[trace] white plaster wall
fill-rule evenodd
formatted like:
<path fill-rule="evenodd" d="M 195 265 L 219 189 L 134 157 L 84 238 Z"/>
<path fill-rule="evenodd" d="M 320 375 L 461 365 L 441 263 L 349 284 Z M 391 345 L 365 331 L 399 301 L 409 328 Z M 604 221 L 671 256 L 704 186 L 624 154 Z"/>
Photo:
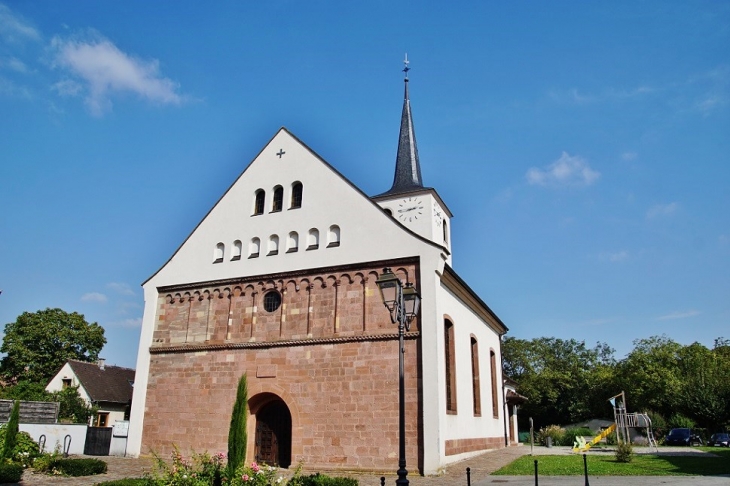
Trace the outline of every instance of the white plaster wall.
<path fill-rule="evenodd" d="M 67 362 L 55 376 L 50 381 L 45 390 L 52 393 L 63 390 L 63 378 L 71 378 L 71 386 L 78 386 L 78 392 L 80 396 L 87 404 L 87 405 L 91 403 L 88 392 L 79 381 L 68 362 Z"/>
<path fill-rule="evenodd" d="M 83 424 L 25 424 L 21 423 L 18 430 L 26 432 L 32 437 L 34 441 L 38 442 L 42 434 L 46 436 L 45 451 L 54 451 L 57 447 L 59 451 L 63 452 L 64 438 L 69 434 L 71 441 L 69 454 L 83 454 L 87 429 L 87 425 Z"/>
<path fill-rule="evenodd" d="M 438 302 L 440 315 L 439 332 L 435 333 L 438 343 L 438 358 L 434 360 L 437 366 L 438 388 L 445 390 L 445 367 L 443 317 L 447 314 L 451 319 L 454 326 L 457 407 L 457 414 L 451 415 L 446 413 L 445 393 L 439 393 L 440 421 L 442 425 L 443 434 L 442 441 L 448 440 L 487 437 L 499 437 L 503 440 L 505 428 L 501 376 L 501 369 L 496 369 L 499 418 L 493 418 L 491 386 L 490 349 L 495 352 L 497 367 L 501 363 L 499 335 L 444 286 L 440 286 Z M 479 351 L 479 367 L 481 402 L 481 417 L 475 417 L 473 411 L 472 377 L 471 364 L 471 334 L 476 337 Z M 470 453 L 447 456 L 442 453 L 441 459 L 444 464 L 459 461 L 476 453 Z"/>

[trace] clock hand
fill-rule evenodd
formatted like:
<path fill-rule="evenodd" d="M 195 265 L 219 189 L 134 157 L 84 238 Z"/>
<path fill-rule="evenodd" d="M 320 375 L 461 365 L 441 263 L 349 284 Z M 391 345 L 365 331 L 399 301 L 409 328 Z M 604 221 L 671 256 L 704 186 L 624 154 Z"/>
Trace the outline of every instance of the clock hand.
<path fill-rule="evenodd" d="M 411 207 L 411 208 L 399 210 L 398 212 L 402 213 L 411 211 L 417 208 L 413 207 Z"/>

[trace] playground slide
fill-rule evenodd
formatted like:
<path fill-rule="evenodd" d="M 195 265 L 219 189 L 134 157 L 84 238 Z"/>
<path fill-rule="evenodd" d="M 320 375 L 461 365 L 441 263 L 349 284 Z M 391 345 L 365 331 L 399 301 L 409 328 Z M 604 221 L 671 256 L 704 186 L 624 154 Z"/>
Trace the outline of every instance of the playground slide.
<path fill-rule="evenodd" d="M 573 448 L 573 452 L 583 452 L 588 450 L 600 441 L 611 433 L 617 428 L 615 423 L 609 427 L 601 432 L 600 434 L 593 438 L 590 442 L 586 443 L 582 437 L 577 437 Z"/>

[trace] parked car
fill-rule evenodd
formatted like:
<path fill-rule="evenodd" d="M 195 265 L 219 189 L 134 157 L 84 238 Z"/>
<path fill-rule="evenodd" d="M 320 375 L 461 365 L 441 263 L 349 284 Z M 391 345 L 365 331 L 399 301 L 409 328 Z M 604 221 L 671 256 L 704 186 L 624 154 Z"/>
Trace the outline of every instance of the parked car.
<path fill-rule="evenodd" d="M 730 434 L 726 433 L 714 433 L 708 442 L 708 446 L 713 446 L 730 447 Z"/>
<path fill-rule="evenodd" d="M 675 428 L 670 430 L 669 434 L 665 438 L 665 445 L 676 446 L 703 445 L 703 442 L 700 436 L 692 432 L 692 430 L 688 428 Z"/>

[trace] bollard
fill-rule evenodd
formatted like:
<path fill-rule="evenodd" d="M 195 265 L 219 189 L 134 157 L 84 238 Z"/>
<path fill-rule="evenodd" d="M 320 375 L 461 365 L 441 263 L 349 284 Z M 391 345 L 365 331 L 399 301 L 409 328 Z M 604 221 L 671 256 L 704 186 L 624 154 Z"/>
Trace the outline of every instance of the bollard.
<path fill-rule="evenodd" d="M 385 486 L 385 478 L 383 475 L 380 479 L 381 481 L 381 486 Z"/>
<path fill-rule="evenodd" d="M 466 468 L 467 480 L 467 486 L 471 486 L 470 473 L 470 467 L 468 467 Z"/>
<path fill-rule="evenodd" d="M 538 486 L 538 460 L 534 460 L 534 466 L 535 474 L 534 472 L 535 482 L 535 486 Z"/>
<path fill-rule="evenodd" d="M 587 458 L 586 454 L 583 454 L 584 465 L 585 481 L 585 486 L 589 486 L 588 472 L 587 465 Z"/>

